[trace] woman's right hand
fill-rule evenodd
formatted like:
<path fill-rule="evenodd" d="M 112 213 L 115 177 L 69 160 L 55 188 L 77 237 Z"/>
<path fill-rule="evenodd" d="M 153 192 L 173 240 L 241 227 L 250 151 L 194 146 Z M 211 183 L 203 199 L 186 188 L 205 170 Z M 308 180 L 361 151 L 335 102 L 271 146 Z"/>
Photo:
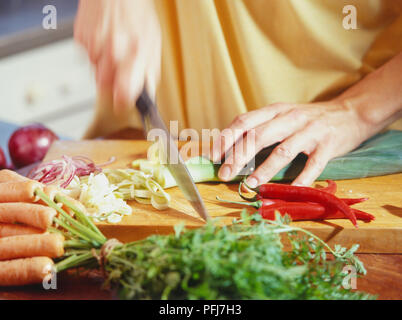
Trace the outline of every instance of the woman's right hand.
<path fill-rule="evenodd" d="M 96 81 L 99 90 L 113 94 L 114 112 L 119 113 L 133 107 L 145 84 L 150 94 L 154 96 L 160 75 L 161 61 L 161 34 L 160 27 L 153 1 L 149 0 L 80 0 L 79 6 L 74 28 L 74 38 L 85 47 L 91 61 L 96 66 Z"/>

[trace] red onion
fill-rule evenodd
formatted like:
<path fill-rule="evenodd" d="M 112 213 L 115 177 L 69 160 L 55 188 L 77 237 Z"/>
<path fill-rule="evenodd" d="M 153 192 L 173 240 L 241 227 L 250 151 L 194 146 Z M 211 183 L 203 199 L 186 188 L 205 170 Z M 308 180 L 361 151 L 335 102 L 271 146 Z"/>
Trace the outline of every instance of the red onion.
<path fill-rule="evenodd" d="M 66 188 L 71 182 L 76 174 L 79 177 L 102 171 L 102 169 L 98 166 L 89 158 L 82 156 L 78 156 L 70 157 L 63 154 L 62 159 L 49 161 L 50 162 L 43 163 L 34 168 L 28 175 L 29 178 L 36 180 L 45 184 L 58 184 L 61 188 Z M 114 159 L 110 159 L 105 165 L 114 161 Z"/>
<path fill-rule="evenodd" d="M 52 143 L 52 142 L 58 138 L 53 132 L 42 125 L 38 124 L 34 124 L 20 128 L 13 133 L 8 144 L 10 156 L 14 165 L 18 168 L 32 164 L 43 159 Z"/>
<path fill-rule="evenodd" d="M 8 168 L 7 167 L 7 161 L 3 150 L 0 146 L 0 169 Z"/>

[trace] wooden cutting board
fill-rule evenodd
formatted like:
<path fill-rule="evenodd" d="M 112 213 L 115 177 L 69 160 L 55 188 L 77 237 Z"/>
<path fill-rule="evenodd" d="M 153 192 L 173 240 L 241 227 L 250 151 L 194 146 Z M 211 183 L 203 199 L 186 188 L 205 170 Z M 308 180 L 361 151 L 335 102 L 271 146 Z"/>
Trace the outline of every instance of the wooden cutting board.
<path fill-rule="evenodd" d="M 341 197 L 369 197 L 369 200 L 353 207 L 369 212 L 375 216 L 376 220 L 369 223 L 359 222 L 359 229 L 355 229 L 349 221 L 345 219 L 316 222 L 305 221 L 293 222 L 293 224 L 311 231 L 331 245 L 338 244 L 349 247 L 356 243 L 360 244 L 359 252 L 382 253 L 402 253 L 402 174 L 395 174 L 386 176 L 361 179 L 337 181 L 338 187 L 337 195 Z M 165 234 L 173 232 L 173 226 L 181 222 L 190 228 L 202 226 L 203 222 L 193 210 L 178 188 L 172 188 L 167 190 L 172 197 L 171 209 L 159 211 L 148 205 L 143 205 L 134 201 L 130 203 L 133 209 L 133 214 L 124 218 L 121 223 L 115 224 L 102 223 L 98 225 L 107 237 L 114 237 L 124 242 L 140 239 L 152 234 Z M 127 168 L 134 159 L 145 158 L 149 142 L 136 140 L 132 141 L 122 140 L 93 140 L 89 141 L 57 141 L 53 144 L 44 161 L 59 158 L 64 154 L 72 156 L 81 155 L 89 157 L 97 163 L 104 163 L 112 156 L 116 157 L 116 161 L 109 165 L 110 168 Z M 197 184 L 211 217 L 221 217 L 221 224 L 230 224 L 233 219 L 239 216 L 242 206 L 222 204 L 215 200 L 217 195 L 228 200 L 240 201 L 237 192 L 238 184 L 210 183 Z M 316 183 L 324 186 L 325 182 Z"/>

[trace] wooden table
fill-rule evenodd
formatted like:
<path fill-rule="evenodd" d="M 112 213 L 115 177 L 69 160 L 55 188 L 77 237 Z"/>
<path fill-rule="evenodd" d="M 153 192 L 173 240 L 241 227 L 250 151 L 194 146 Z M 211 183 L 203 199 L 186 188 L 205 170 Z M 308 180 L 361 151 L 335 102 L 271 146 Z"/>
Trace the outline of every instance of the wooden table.
<path fill-rule="evenodd" d="M 0 299 L 87 299 L 91 300 L 96 299 L 112 299 L 115 297 L 113 293 L 104 290 L 100 290 L 102 279 L 97 275 L 92 273 L 78 276 L 73 272 L 59 276 L 57 283 L 58 286 L 56 290 L 45 290 L 39 286 L 16 288 L 8 288 L 0 290 Z M 378 299 L 402 299 L 402 254 L 357 254 L 363 262 L 367 270 L 367 276 L 357 279 L 357 290 L 366 292 L 378 295 Z M 140 130 L 127 129 L 105 137 L 108 139 L 139 139 L 144 138 Z"/>

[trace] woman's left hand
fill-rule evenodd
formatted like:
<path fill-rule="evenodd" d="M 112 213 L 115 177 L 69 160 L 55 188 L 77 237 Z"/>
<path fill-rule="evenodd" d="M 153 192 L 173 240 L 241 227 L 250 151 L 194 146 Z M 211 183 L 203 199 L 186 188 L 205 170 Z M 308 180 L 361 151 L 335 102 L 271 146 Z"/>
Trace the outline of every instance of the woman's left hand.
<path fill-rule="evenodd" d="M 364 121 L 360 117 L 357 111 L 339 99 L 323 103 L 299 104 L 289 104 L 283 103 L 273 104 L 257 110 L 243 114 L 237 117 L 228 128 L 222 131 L 220 139 L 220 146 L 213 150 L 213 159 L 216 163 L 226 154 L 225 162 L 219 170 L 220 180 L 229 181 L 234 178 L 247 163 L 262 149 L 280 142 L 270 155 L 247 179 L 247 184 L 252 188 L 269 181 L 283 168 L 287 165 L 300 153 L 308 154 L 308 160 L 302 172 L 293 182 L 294 185 L 311 185 L 324 169 L 329 160 L 346 153 L 355 148 L 367 138 Z"/>
<path fill-rule="evenodd" d="M 309 156 L 305 167 L 298 177 L 293 181 L 294 185 L 311 185 L 324 169 L 329 160 L 352 150 L 364 141 L 398 119 L 402 116 L 402 91 L 400 85 L 402 81 L 402 51 L 392 59 L 347 90 L 335 99 L 328 102 L 303 104 L 291 104 L 283 103 L 275 104 L 241 115 L 235 119 L 228 129 L 222 130 L 220 144 L 215 146 L 211 157 L 216 163 L 226 154 L 225 162 L 220 169 L 218 174 L 221 180 L 228 181 L 232 180 L 249 161 L 262 149 L 276 143 L 280 143 L 260 167 L 248 177 L 247 184 L 252 188 L 271 180 L 280 170 L 288 164 L 301 152 Z"/>

